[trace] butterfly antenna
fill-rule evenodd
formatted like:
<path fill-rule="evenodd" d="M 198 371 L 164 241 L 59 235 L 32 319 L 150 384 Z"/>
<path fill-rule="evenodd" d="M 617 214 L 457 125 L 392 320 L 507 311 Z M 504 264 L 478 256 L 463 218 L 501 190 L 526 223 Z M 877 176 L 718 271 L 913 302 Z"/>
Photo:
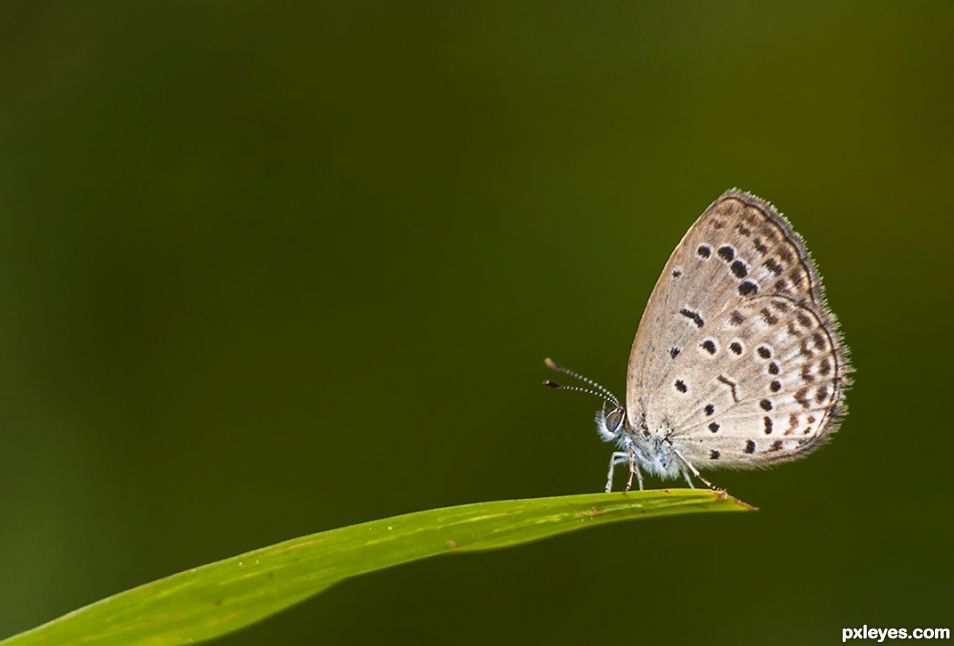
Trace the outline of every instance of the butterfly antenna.
<path fill-rule="evenodd" d="M 619 403 L 615 398 L 611 399 L 601 392 L 589 388 L 577 386 L 569 386 L 554 382 L 551 380 L 544 380 L 543 384 L 548 387 L 559 390 L 578 392 L 589 394 L 601 399 L 605 402 L 610 403 L 617 407 L 621 407 Z"/>
<path fill-rule="evenodd" d="M 612 403 L 618 408 L 622 407 L 619 400 L 606 388 L 600 384 L 576 372 L 556 364 L 551 358 L 545 358 L 545 365 L 551 369 L 579 380 L 591 386 L 594 390 L 578 387 L 564 386 L 548 380 L 543 383 L 548 386 L 560 389 L 571 390 L 593 394 L 610 403 Z"/>

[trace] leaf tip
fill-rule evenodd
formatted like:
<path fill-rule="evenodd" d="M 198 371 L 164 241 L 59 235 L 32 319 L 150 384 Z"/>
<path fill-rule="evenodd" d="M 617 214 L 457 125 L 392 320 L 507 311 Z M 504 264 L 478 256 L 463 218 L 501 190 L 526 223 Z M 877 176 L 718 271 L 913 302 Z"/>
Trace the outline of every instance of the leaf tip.
<path fill-rule="evenodd" d="M 714 492 L 718 496 L 718 500 L 723 501 L 729 501 L 740 511 L 758 511 L 758 508 L 731 495 L 725 490 L 721 490 Z"/>

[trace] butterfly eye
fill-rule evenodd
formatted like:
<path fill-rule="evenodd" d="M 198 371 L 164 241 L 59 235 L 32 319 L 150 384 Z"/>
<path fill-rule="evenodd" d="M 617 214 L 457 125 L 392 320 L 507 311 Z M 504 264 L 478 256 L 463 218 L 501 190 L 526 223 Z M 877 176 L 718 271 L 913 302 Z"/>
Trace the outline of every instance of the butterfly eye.
<path fill-rule="evenodd" d="M 624 409 L 620 407 L 621 408 L 616 408 L 606 415 L 606 421 L 608 430 L 609 430 L 615 434 L 621 432 L 623 428 L 625 419 L 625 413 Z"/>

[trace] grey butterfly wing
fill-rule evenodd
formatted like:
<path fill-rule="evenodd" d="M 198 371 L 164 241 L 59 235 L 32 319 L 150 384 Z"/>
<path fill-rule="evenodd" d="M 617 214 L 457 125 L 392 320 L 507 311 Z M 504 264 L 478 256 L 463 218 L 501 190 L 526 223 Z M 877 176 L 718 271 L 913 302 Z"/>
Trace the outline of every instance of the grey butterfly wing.
<path fill-rule="evenodd" d="M 757 466 L 802 456 L 826 440 L 842 410 L 845 365 L 836 336 L 825 326 L 818 314 L 810 307 L 781 295 L 748 298 L 719 313 L 707 323 L 708 333 L 701 332 L 691 339 L 682 360 L 673 361 L 662 379 L 669 381 L 681 380 L 687 385 L 686 393 L 664 385 L 651 399 L 649 407 L 667 419 L 674 430 L 672 440 L 682 455 L 697 467 L 714 466 L 741 468 Z"/>
<path fill-rule="evenodd" d="M 631 422 L 644 421 L 648 429 L 670 431 L 679 450 L 694 464 L 714 459 L 722 466 L 746 466 L 807 452 L 834 428 L 832 424 L 842 407 L 848 367 L 835 322 L 826 305 L 820 278 L 799 235 L 770 204 L 741 191 L 729 191 L 716 200 L 688 231 L 668 261 L 645 309 L 631 352 L 627 383 L 627 411 Z M 797 429 L 788 432 L 794 414 L 798 417 Z M 768 373 L 772 358 L 780 374 Z M 771 434 L 765 434 L 767 416 L 771 422 Z M 820 347 L 815 347 L 815 333 L 821 335 Z M 747 440 L 758 439 L 754 451 Z M 762 437 L 774 434 L 767 446 Z M 758 352 L 771 352 L 768 361 Z M 742 352 L 734 353 L 736 340 Z"/>

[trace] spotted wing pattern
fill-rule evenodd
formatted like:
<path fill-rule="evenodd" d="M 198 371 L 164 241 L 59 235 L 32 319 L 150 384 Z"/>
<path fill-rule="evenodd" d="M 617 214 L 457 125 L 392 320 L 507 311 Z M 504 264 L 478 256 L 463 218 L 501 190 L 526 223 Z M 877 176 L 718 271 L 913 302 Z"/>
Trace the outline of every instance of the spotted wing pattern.
<path fill-rule="evenodd" d="M 751 195 L 733 189 L 716 200 L 691 227 L 670 258 L 653 291 L 637 332 L 630 358 L 627 385 L 627 413 L 633 424 L 643 421 L 649 430 L 669 432 L 677 449 L 696 466 L 746 467 L 797 457 L 815 447 L 831 433 L 843 408 L 844 392 L 850 370 L 834 318 L 826 304 L 819 275 L 800 236 L 771 205 Z"/>

